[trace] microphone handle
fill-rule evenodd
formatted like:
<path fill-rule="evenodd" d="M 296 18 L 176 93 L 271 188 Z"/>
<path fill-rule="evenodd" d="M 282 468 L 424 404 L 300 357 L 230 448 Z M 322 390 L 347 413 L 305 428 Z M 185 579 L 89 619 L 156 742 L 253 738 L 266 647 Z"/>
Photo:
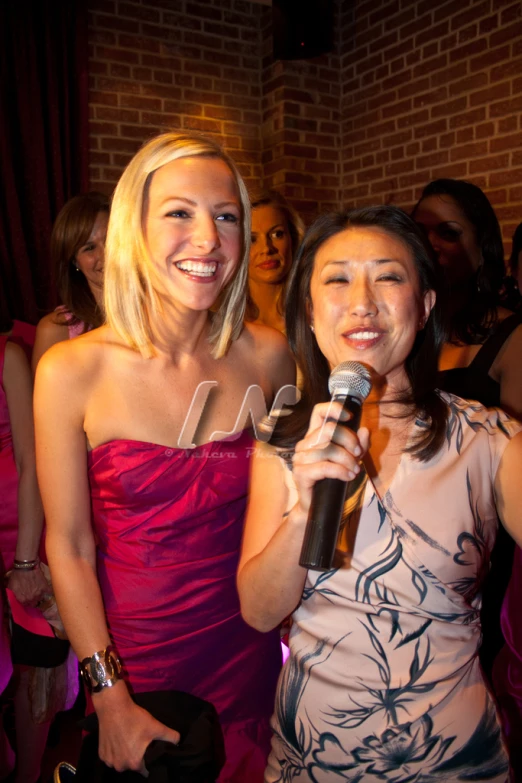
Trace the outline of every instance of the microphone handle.
<path fill-rule="evenodd" d="M 299 563 L 302 567 L 320 571 L 327 571 L 332 569 L 348 487 L 353 482 L 347 482 L 337 479 L 326 478 L 316 482 L 313 488 L 313 496 L 301 551 Z M 344 426 L 356 432 L 360 426 L 362 403 L 359 398 L 348 395 L 343 400 L 343 406 L 352 413 L 352 418 L 346 423 L 339 422 L 337 426 Z M 332 399 L 341 399 L 335 394 Z"/>

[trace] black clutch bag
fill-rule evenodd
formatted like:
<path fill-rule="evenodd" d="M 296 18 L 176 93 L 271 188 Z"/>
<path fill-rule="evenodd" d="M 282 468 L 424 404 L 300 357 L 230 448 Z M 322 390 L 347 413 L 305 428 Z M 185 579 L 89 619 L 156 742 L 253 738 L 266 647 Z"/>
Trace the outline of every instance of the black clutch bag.
<path fill-rule="evenodd" d="M 149 773 L 149 783 L 215 783 L 225 761 L 224 741 L 217 713 L 213 705 L 188 693 L 177 691 L 163 691 L 133 694 L 132 699 L 162 723 L 180 733 L 181 737 L 179 745 L 161 741 L 154 741 L 148 746 L 144 757 L 145 765 Z M 117 772 L 103 763 L 98 756 L 98 717 L 93 713 L 79 724 L 88 733 L 83 742 L 75 778 L 76 783 L 109 783 L 113 781 L 123 783 L 143 783 L 143 778 L 137 771 Z"/>

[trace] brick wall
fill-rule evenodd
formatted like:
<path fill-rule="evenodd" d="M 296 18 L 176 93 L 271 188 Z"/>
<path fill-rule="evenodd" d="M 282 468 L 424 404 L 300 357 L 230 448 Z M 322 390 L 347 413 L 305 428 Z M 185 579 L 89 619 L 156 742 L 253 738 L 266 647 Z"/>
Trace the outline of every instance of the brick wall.
<path fill-rule="evenodd" d="M 381 202 L 411 207 L 426 182 L 444 176 L 469 179 L 484 189 L 497 211 L 509 251 L 512 230 L 522 219 L 522 2 L 510 0 L 464 0 L 444 2 L 429 0 L 358 0 L 342 16 L 343 43 L 341 51 L 343 132 L 342 163 L 342 199 L 345 206 Z"/>
<path fill-rule="evenodd" d="M 383 202 L 411 207 L 425 183 L 438 176 L 466 177 L 485 189 L 497 210 L 507 241 L 522 216 L 522 2 L 511 0 L 338 0 L 337 43 L 335 53 L 308 61 L 286 62 L 271 60 L 271 8 L 250 0 L 90 0 L 91 186 L 110 192 L 130 157 L 146 138 L 167 127 L 196 128 L 216 137 L 236 160 L 249 185 L 275 186 L 291 198 L 307 219 L 327 208 Z"/>
<path fill-rule="evenodd" d="M 234 158 L 247 182 L 257 182 L 261 177 L 261 68 L 260 39 L 261 17 L 268 12 L 264 5 L 240 0 L 148 0 L 129 2 L 122 0 L 90 0 L 89 38 L 90 42 L 91 186 L 111 192 L 124 167 L 145 139 L 161 131 L 173 128 L 196 129 L 215 137 Z"/>
<path fill-rule="evenodd" d="M 264 4 L 242 0 L 133 0 L 89 0 L 91 148 L 91 186 L 111 192 L 123 168 L 144 140 L 166 128 L 194 128 L 214 137 L 232 154 L 249 186 L 275 186 L 289 197 L 309 220 L 320 210 L 338 207 L 340 195 L 340 71 L 337 53 L 299 63 L 272 62 L 271 9 Z"/>

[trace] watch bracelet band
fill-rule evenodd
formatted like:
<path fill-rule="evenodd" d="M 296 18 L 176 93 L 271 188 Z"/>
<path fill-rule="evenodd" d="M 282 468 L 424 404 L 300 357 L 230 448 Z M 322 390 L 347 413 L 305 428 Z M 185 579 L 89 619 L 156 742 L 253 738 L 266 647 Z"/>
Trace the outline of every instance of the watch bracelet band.
<path fill-rule="evenodd" d="M 31 560 L 24 560 L 14 559 L 13 564 L 13 570 L 19 570 L 26 571 L 35 570 L 39 566 L 40 562 L 39 556 Z"/>
<path fill-rule="evenodd" d="M 114 686 L 121 677 L 122 665 L 115 648 L 114 645 L 110 645 L 103 650 L 94 653 L 92 656 L 84 658 L 80 663 L 80 670 L 84 681 L 90 693 L 99 693 L 102 689 Z"/>

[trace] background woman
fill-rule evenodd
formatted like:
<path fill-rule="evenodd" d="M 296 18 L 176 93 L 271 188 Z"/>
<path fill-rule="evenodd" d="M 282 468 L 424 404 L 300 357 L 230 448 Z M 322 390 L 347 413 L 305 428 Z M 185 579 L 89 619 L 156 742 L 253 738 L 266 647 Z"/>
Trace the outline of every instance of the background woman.
<path fill-rule="evenodd" d="M 439 382 L 441 388 L 468 399 L 475 399 L 487 406 L 499 406 L 518 418 L 522 419 L 522 333 L 521 318 L 500 305 L 500 292 L 505 276 L 503 248 L 499 223 L 490 202 L 480 188 L 466 181 L 442 179 L 427 184 L 413 212 L 414 219 L 424 227 L 445 275 L 449 290 L 450 339 L 443 347 L 440 360 L 441 376 Z M 520 619 L 517 604 L 511 600 L 500 612 L 512 571 L 515 584 L 521 581 L 522 554 L 518 550 L 514 561 L 514 543 L 501 526 L 491 558 L 491 569 L 483 591 L 482 619 L 483 637 L 480 656 L 486 674 L 491 680 L 493 664 L 507 637 L 515 649 Z M 497 683 L 509 700 L 509 691 L 522 689 L 520 674 L 516 678 L 514 666 L 511 678 Z M 512 728 L 517 722 L 511 718 L 508 722 Z M 511 731 L 505 721 L 505 732 Z M 522 710 L 517 719 L 522 720 Z"/>
<path fill-rule="evenodd" d="M 522 541 L 522 527 L 515 477 L 522 466 L 522 428 L 507 416 L 435 391 L 438 349 L 443 338 L 437 267 L 423 234 L 405 214 L 393 207 L 376 207 L 320 217 L 305 236 L 290 282 L 287 300 L 287 334 L 303 372 L 303 396 L 299 410 L 282 420 L 270 445 L 257 448 L 238 582 L 244 617 L 255 627 L 267 631 L 293 611 L 289 659 L 280 678 L 274 721 L 275 734 L 266 781 L 388 780 L 397 783 L 424 778 L 491 780 L 505 783 L 508 765 L 495 712 L 478 664 L 480 587 L 497 527 L 496 502 L 507 529 Z M 304 570 L 298 563 L 314 482 L 326 477 L 361 482 L 355 507 L 343 522 L 336 568 L 324 573 Z M 373 385 L 357 435 L 326 420 L 328 375 L 338 362 L 358 360 L 370 370 Z M 294 452 L 291 471 L 279 455 Z"/>
<path fill-rule="evenodd" d="M 440 360 L 441 388 L 469 399 L 476 399 L 488 406 L 500 406 L 511 414 L 522 418 L 522 328 L 518 318 L 498 304 L 499 293 L 505 273 L 502 239 L 498 220 L 490 203 L 481 189 L 471 183 L 459 180 L 439 179 L 426 185 L 412 215 L 416 222 L 422 225 L 443 269 L 449 290 L 449 313 L 450 339 L 443 347 Z"/>
<path fill-rule="evenodd" d="M 35 606 L 49 591 L 49 586 L 41 570 L 38 557 L 43 523 L 43 512 L 36 477 L 32 407 L 32 380 L 29 365 L 23 349 L 9 340 L 8 335 L 13 323 L 0 312 L 0 579 L 3 584 L 6 573 L 11 572 L 6 584 L 23 605 Z M 32 720 L 29 699 L 29 671 L 16 667 L 15 716 L 17 743 L 17 783 L 33 783 L 39 777 L 41 760 L 49 727 L 49 722 L 37 725 Z M 3 642 L 0 658 L 0 694 L 8 681 L 13 666 L 4 626 L 0 631 L 0 638 Z M 0 726 L 0 775 L 4 776 L 15 763 L 5 736 Z"/>
<path fill-rule="evenodd" d="M 249 296 L 247 308 L 247 320 L 272 326 L 280 331 L 284 331 L 284 300 L 285 284 L 304 229 L 302 221 L 298 214 L 282 195 L 274 190 L 267 190 L 253 197 L 251 201 L 252 213 L 252 226 L 249 271 Z"/>
<path fill-rule="evenodd" d="M 51 237 L 51 256 L 58 293 L 62 304 L 53 312 L 42 318 L 37 327 L 32 364 L 35 369 L 42 354 L 53 344 L 79 335 L 102 324 L 103 296 L 104 251 L 109 215 L 109 205 L 107 197 L 94 191 L 71 198 L 63 207 L 55 221 Z"/>
<path fill-rule="evenodd" d="M 176 743 L 180 736 L 133 703 L 129 692 L 181 689 L 213 702 L 221 717 L 228 759 L 221 781 L 260 781 L 266 761 L 271 705 L 281 656 L 278 633 L 264 637 L 246 626 L 241 618 L 235 580 L 246 497 L 250 438 L 246 429 L 230 438 L 247 388 L 258 384 L 269 403 L 280 385 L 293 382 L 295 370 L 283 337 L 261 326 L 243 326 L 248 267 L 249 209 L 246 189 L 231 160 L 214 143 L 197 135 L 166 133 L 148 142 L 129 164 L 115 191 L 107 243 L 105 281 L 106 326 L 54 347 L 40 363 L 37 376 L 36 401 L 38 468 L 48 527 L 47 548 L 60 609 L 71 642 L 94 686 L 97 677 L 112 685 L 91 694 L 100 724 L 100 755 L 111 767 L 144 771 L 143 752 L 154 738 Z M 213 386 L 203 417 L 187 417 L 195 392 Z M 127 674 L 124 682 L 113 668 L 116 651 Z M 105 669 L 94 671 L 94 653 L 99 653 Z M 209 311 L 221 294 L 221 305 L 215 314 Z"/>

